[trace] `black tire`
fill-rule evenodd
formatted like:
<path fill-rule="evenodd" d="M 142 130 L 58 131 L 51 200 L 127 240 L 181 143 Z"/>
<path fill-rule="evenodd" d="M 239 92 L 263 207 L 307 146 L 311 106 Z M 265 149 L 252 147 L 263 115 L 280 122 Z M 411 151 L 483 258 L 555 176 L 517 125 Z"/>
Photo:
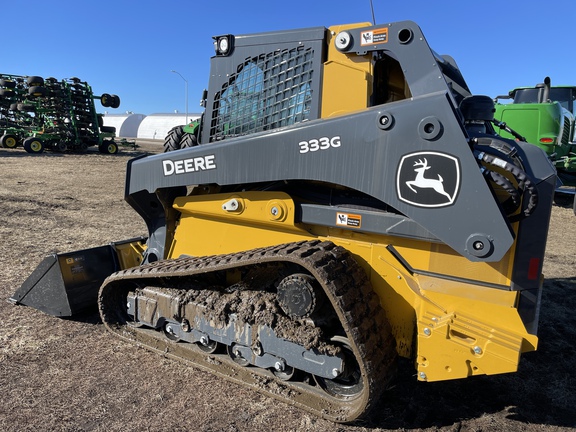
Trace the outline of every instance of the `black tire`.
<path fill-rule="evenodd" d="M 16 82 L 12 80 L 6 79 L 0 79 L 0 86 L 5 87 L 3 88 L 8 88 L 12 89 L 16 87 Z"/>
<path fill-rule="evenodd" d="M 198 145 L 198 141 L 196 136 L 192 134 L 188 133 L 184 133 L 181 139 L 180 144 L 180 148 L 182 149 L 187 148 L 194 147 Z"/>
<path fill-rule="evenodd" d="M 27 153 L 39 154 L 43 152 L 45 148 L 45 146 L 43 142 L 39 139 L 34 137 L 30 137 L 26 139 L 25 139 L 23 143 L 23 146 Z"/>
<path fill-rule="evenodd" d="M 0 88 L 0 96 L 8 98 L 13 97 L 15 94 L 14 90 L 7 88 Z"/>
<path fill-rule="evenodd" d="M 119 96 L 115 95 L 112 95 L 112 100 L 110 106 L 111 108 L 115 109 L 119 107 L 120 105 L 120 100 Z"/>
<path fill-rule="evenodd" d="M 101 114 L 97 114 L 97 119 L 98 125 L 100 128 L 104 126 L 104 124 L 103 115 Z"/>
<path fill-rule="evenodd" d="M 55 151 L 63 153 L 67 151 L 68 147 L 66 142 L 60 141 L 54 146 Z"/>
<path fill-rule="evenodd" d="M 116 128 L 112 126 L 101 126 L 100 129 L 101 132 L 104 133 L 114 133 L 116 132 Z"/>
<path fill-rule="evenodd" d="M 29 76 L 26 81 L 29 86 L 43 86 L 44 84 L 44 80 L 42 77 L 36 76 Z"/>
<path fill-rule="evenodd" d="M 165 139 L 164 144 L 164 152 L 167 152 L 179 150 L 181 147 L 181 141 L 183 134 L 183 126 L 176 126 L 171 129 L 168 133 Z"/>
<path fill-rule="evenodd" d="M 100 98 L 101 103 L 103 107 L 110 107 L 111 105 L 112 98 L 110 94 L 104 93 L 103 93 Z"/>
<path fill-rule="evenodd" d="M 44 87 L 40 86 L 31 86 L 30 88 L 29 86 L 28 93 L 29 95 L 35 97 L 40 97 L 45 95 L 46 94 L 46 90 Z"/>
<path fill-rule="evenodd" d="M 8 134 L 9 135 L 3 135 L 0 139 L 0 146 L 4 148 L 15 148 L 18 144 L 18 140 L 16 136 Z"/>
<path fill-rule="evenodd" d="M 99 151 L 104 154 L 117 154 L 119 151 L 119 147 L 114 141 L 106 140 L 99 145 Z"/>

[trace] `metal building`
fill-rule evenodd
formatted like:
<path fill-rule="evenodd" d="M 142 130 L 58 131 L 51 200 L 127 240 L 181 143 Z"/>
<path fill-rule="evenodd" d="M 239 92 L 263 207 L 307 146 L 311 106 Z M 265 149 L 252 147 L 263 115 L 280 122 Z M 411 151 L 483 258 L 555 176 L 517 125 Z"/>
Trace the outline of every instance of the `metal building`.
<path fill-rule="evenodd" d="M 159 113 L 146 116 L 139 125 L 137 137 L 144 139 L 153 139 L 164 140 L 169 130 L 178 125 L 185 125 L 186 121 L 186 116 L 181 113 L 170 114 L 168 113 Z M 188 115 L 188 122 L 192 121 L 199 118 L 201 114 L 193 113 Z"/>
<path fill-rule="evenodd" d="M 104 124 L 106 126 L 112 126 L 116 128 L 116 136 L 119 137 L 134 138 L 138 137 L 138 130 L 141 123 L 146 117 L 144 114 L 139 114 L 128 113 L 124 114 L 105 114 L 103 118 Z"/>

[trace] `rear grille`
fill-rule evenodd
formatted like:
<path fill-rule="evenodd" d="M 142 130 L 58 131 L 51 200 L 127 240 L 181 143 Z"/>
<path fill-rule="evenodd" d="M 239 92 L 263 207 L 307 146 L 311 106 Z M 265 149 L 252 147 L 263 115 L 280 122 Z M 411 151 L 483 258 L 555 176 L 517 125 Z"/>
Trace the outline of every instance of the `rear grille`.
<path fill-rule="evenodd" d="M 564 116 L 563 128 L 561 140 L 561 145 L 567 145 L 570 143 L 571 137 L 571 133 L 572 127 L 571 120 L 568 116 Z"/>
<path fill-rule="evenodd" d="M 313 98 L 313 68 L 314 52 L 312 48 L 296 47 L 292 49 L 280 50 L 249 58 L 237 66 L 236 70 L 222 86 L 220 91 L 215 95 L 210 122 L 210 141 L 217 141 L 226 138 L 279 128 L 301 122 L 310 118 L 311 107 Z"/>

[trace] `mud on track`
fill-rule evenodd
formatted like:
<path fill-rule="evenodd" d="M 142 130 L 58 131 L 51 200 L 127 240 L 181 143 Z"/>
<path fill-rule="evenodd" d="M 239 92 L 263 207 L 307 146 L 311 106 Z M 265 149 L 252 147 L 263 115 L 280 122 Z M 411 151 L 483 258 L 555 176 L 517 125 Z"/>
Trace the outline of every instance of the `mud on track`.
<path fill-rule="evenodd" d="M 355 425 L 335 425 L 291 407 L 118 340 L 105 332 L 97 313 L 88 313 L 75 320 L 58 319 L 29 308 L 11 305 L 5 301 L 18 287 L 47 253 L 72 251 L 146 234 L 146 227 L 139 217 L 123 200 L 126 160 L 141 154 L 161 152 L 161 143 L 141 142 L 139 149 L 123 148 L 118 156 L 109 156 L 91 152 L 83 155 L 57 154 L 29 155 L 21 149 L 0 149 L 0 236 L 3 247 L 0 278 L 0 431 L 271 431 L 381 431 L 385 430 L 500 431 L 545 431 L 576 430 L 576 376 L 573 372 L 576 361 L 576 219 L 570 208 L 554 207 L 545 265 L 546 279 L 541 318 L 539 351 L 523 356 L 519 373 L 506 375 L 430 384 L 416 382 L 411 364 L 401 363 L 398 377 L 366 420 Z"/>

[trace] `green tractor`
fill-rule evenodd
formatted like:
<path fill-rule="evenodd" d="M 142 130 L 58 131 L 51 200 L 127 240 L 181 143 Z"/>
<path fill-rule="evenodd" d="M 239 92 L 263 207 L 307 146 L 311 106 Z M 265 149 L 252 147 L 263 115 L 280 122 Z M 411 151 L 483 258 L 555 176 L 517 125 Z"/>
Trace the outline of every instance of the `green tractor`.
<path fill-rule="evenodd" d="M 164 141 L 164 152 L 168 152 L 197 146 L 199 142 L 199 136 L 203 119 L 200 117 L 187 123 L 186 125 L 179 125 L 172 128 L 168 131 Z M 205 107 L 207 96 L 207 90 L 204 90 L 201 101 L 200 106 Z"/>
<path fill-rule="evenodd" d="M 496 97 L 496 102 L 501 99 L 512 99 L 512 103 L 495 103 L 496 110 L 495 115 L 496 125 L 503 128 L 507 126 L 520 134 L 513 135 L 504 129 L 500 129 L 499 134 L 504 137 L 523 140 L 535 145 L 544 150 L 555 167 L 563 186 L 557 188 L 555 196 L 555 203 L 562 205 L 568 205 L 573 200 L 576 189 L 576 147 L 574 127 L 575 123 L 576 107 L 574 102 L 576 98 L 576 86 L 551 86 L 550 78 L 546 77 L 544 82 L 533 87 L 521 87 L 511 90 L 508 95 Z M 576 214 L 576 202 L 573 208 Z"/>
<path fill-rule="evenodd" d="M 191 147 L 198 145 L 198 135 L 200 131 L 201 120 L 194 120 L 183 126 L 182 125 L 176 126 L 170 129 L 167 134 L 164 141 L 164 152 L 168 152 Z"/>

